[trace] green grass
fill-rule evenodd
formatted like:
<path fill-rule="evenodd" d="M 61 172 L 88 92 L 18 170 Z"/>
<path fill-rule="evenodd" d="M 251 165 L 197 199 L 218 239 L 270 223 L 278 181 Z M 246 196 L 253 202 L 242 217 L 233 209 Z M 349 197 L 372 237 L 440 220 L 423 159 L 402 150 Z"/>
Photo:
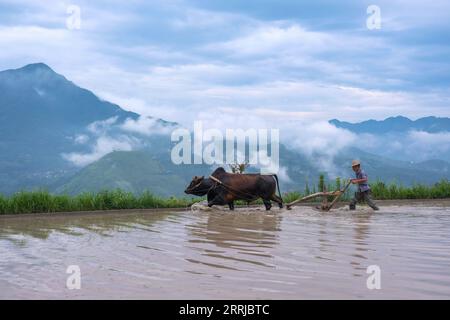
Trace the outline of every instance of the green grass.
<path fill-rule="evenodd" d="M 435 199 L 450 198 L 450 181 L 444 179 L 430 186 L 420 185 L 422 184 L 416 184 L 410 187 L 406 187 L 395 183 L 387 184 L 380 181 L 370 184 L 373 196 L 376 199 Z"/>
<path fill-rule="evenodd" d="M 123 209 L 181 208 L 186 208 L 195 202 L 204 200 L 204 198 L 177 198 L 173 197 L 167 198 L 158 197 L 147 191 L 137 195 L 117 189 L 115 190 L 107 190 L 96 193 L 82 193 L 76 196 L 62 195 L 54 195 L 44 190 L 19 192 L 9 197 L 0 195 L 0 214 L 40 213 L 55 212 L 86 211 Z M 374 199 L 437 199 L 450 198 L 450 181 L 444 179 L 430 186 L 418 184 L 408 187 L 394 183 L 386 184 L 380 181 L 370 184 Z M 288 203 L 316 191 L 316 186 L 311 190 L 307 185 L 304 192 L 291 192 L 283 194 L 284 203 Z M 322 176 L 317 186 L 317 190 L 322 190 L 325 185 L 329 191 L 335 190 L 345 183 L 338 178 L 334 183 L 326 183 Z M 349 190 L 341 197 L 341 201 L 348 201 L 352 196 L 352 192 Z M 252 204 L 263 204 L 260 199 Z M 236 205 L 247 203 L 240 201 Z"/>
<path fill-rule="evenodd" d="M 417 184 L 407 187 L 393 182 L 389 184 L 379 181 L 370 184 L 373 198 L 380 200 L 386 200 L 390 199 L 394 200 L 405 199 L 439 199 L 450 198 L 450 181 L 443 179 L 441 181 L 430 186 L 427 185 Z M 344 182 L 338 177 L 334 183 L 326 182 L 321 174 L 317 186 L 318 190 L 323 190 L 324 186 L 326 186 L 328 191 L 331 191 L 343 188 Z M 291 202 L 299 198 L 315 192 L 315 185 L 312 190 L 306 184 L 304 192 L 298 192 L 298 191 L 286 193 L 283 196 L 283 200 L 287 203 Z M 346 192 L 340 199 L 340 201 L 349 201 L 353 196 L 353 191 L 349 188 Z M 307 202 L 314 202 L 321 201 L 320 197 L 310 200 Z M 331 201 L 332 197 L 327 200 Z"/>
<path fill-rule="evenodd" d="M 110 191 L 107 190 L 96 193 L 83 193 L 76 196 L 62 195 L 54 195 L 44 190 L 25 192 L 19 192 L 9 197 L 0 196 L 0 214 L 38 213 L 57 212 L 82 211 L 128 209 L 172 208 L 180 208 L 187 207 L 199 199 L 173 198 L 175 197 L 165 198 L 158 197 L 147 191 L 138 195 L 118 189 Z"/>

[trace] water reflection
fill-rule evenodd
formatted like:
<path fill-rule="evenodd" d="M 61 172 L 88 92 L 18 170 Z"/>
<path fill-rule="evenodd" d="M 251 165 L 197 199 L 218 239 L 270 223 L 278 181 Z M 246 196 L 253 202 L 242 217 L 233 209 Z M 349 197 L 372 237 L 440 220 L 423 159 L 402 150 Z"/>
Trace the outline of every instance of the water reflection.
<path fill-rule="evenodd" d="M 269 260 L 273 258 L 270 249 L 275 247 L 279 242 L 280 225 L 282 220 L 282 215 L 270 214 L 260 212 L 241 214 L 243 213 L 219 213 L 215 212 L 208 215 L 207 219 L 188 226 L 190 236 L 188 242 L 195 245 L 208 244 L 213 246 L 202 247 L 202 255 L 211 258 L 216 258 L 223 263 L 227 261 L 235 261 L 269 267 L 273 267 L 273 263 Z M 205 263 L 192 259 L 188 261 L 196 263 Z M 225 266 L 220 263 L 219 267 Z"/>
<path fill-rule="evenodd" d="M 318 229 L 317 233 L 318 237 L 317 242 L 318 240 L 318 248 L 321 254 L 316 256 L 317 259 L 331 260 L 335 260 L 326 257 L 324 257 L 332 251 L 332 249 L 333 245 L 331 240 L 330 239 L 328 222 L 324 219 L 325 220 L 321 220 L 317 221 Z"/>
<path fill-rule="evenodd" d="M 365 271 L 367 266 L 361 264 L 361 260 L 367 260 L 366 252 L 368 251 L 368 238 L 370 234 L 370 223 L 372 214 L 356 214 L 351 216 L 352 220 L 353 230 L 354 231 L 353 236 L 354 253 L 351 255 L 350 262 L 355 271 L 353 275 L 357 277 L 364 276 L 360 271 Z"/>
<path fill-rule="evenodd" d="M 166 211 L 158 212 L 136 212 L 130 212 L 107 213 L 100 214 L 96 213 L 57 214 L 53 215 L 39 215 L 35 217 L 0 217 L 0 239 L 6 239 L 19 246 L 26 245 L 26 235 L 37 239 L 46 240 L 52 233 L 57 232 L 72 236 L 80 236 L 90 232 L 107 237 L 113 232 L 128 232 L 134 229 L 140 229 L 155 232 L 160 232 L 152 228 L 155 223 L 163 220 L 174 214 Z"/>
<path fill-rule="evenodd" d="M 375 214 L 362 211 L 352 213 L 337 209 L 329 213 L 322 213 L 306 207 L 285 211 L 266 212 L 241 208 L 235 212 L 212 211 L 208 212 L 128 212 L 100 214 L 54 215 L 0 218 L 0 298 L 74 298 L 167 298 L 182 299 L 188 297 L 193 299 L 218 298 L 264 299 L 307 298 L 411 298 L 450 297 L 450 207 L 399 207 L 391 206 Z M 82 291 L 66 291 L 66 267 L 73 264 L 80 265 L 86 278 Z M 379 265 L 383 272 L 383 289 L 378 292 L 366 288 L 366 267 L 373 264 Z"/>

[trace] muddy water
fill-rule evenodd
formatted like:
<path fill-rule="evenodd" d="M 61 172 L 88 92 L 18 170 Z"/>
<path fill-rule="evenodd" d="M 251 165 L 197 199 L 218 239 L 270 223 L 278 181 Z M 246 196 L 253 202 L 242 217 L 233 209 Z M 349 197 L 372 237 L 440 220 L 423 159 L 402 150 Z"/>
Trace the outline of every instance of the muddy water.
<path fill-rule="evenodd" d="M 118 214 L 98 214 L 13 217 L 0 217 L 0 299 L 35 298 L 127 298 L 192 299 L 267 298 L 271 299 L 352 298 L 394 299 L 399 298 L 450 298 L 450 207 L 442 205 L 417 204 L 413 206 L 383 206 L 381 211 L 376 213 L 364 208 L 351 213 L 345 209 L 336 209 L 331 213 L 322 213 L 308 207 L 298 207 L 291 211 L 275 210 L 269 213 L 256 209 L 238 209 L 234 214 L 224 210 L 173 212 L 122 212 Z M 81 289 L 69 290 L 66 285 L 68 265 L 79 265 L 81 273 Z M 376 264 L 380 269 L 381 289 L 367 289 L 367 267 Z"/>

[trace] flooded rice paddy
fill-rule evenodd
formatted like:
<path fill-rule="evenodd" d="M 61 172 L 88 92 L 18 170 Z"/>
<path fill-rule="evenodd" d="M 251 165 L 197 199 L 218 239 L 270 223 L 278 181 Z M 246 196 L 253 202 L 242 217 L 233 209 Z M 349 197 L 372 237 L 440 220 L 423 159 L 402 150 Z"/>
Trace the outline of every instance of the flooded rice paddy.
<path fill-rule="evenodd" d="M 411 299 L 450 298 L 450 202 L 399 204 L 385 203 L 378 212 L 364 208 L 351 212 L 344 208 L 334 209 L 327 214 L 308 207 L 296 207 L 290 211 L 274 209 L 268 213 L 260 208 L 240 208 L 233 212 L 225 210 L 162 211 L 158 210 L 113 212 L 109 213 L 55 214 L 0 217 L 0 299 L 7 299 L 270 299 Z M 67 268 L 74 265 L 80 268 L 81 289 L 67 288 Z M 381 289 L 368 289 L 368 266 L 378 266 Z"/>

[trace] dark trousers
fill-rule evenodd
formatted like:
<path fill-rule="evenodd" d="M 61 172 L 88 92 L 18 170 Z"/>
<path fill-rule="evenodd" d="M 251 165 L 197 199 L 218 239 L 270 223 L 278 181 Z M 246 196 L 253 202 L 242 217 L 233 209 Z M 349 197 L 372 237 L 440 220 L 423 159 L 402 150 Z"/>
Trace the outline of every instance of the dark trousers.
<path fill-rule="evenodd" d="M 373 202 L 370 190 L 366 190 L 368 191 L 361 191 L 355 192 L 354 197 L 351 201 L 350 204 L 350 206 L 355 206 L 357 202 L 365 201 L 372 209 L 378 209 L 378 208 L 374 202 Z"/>

